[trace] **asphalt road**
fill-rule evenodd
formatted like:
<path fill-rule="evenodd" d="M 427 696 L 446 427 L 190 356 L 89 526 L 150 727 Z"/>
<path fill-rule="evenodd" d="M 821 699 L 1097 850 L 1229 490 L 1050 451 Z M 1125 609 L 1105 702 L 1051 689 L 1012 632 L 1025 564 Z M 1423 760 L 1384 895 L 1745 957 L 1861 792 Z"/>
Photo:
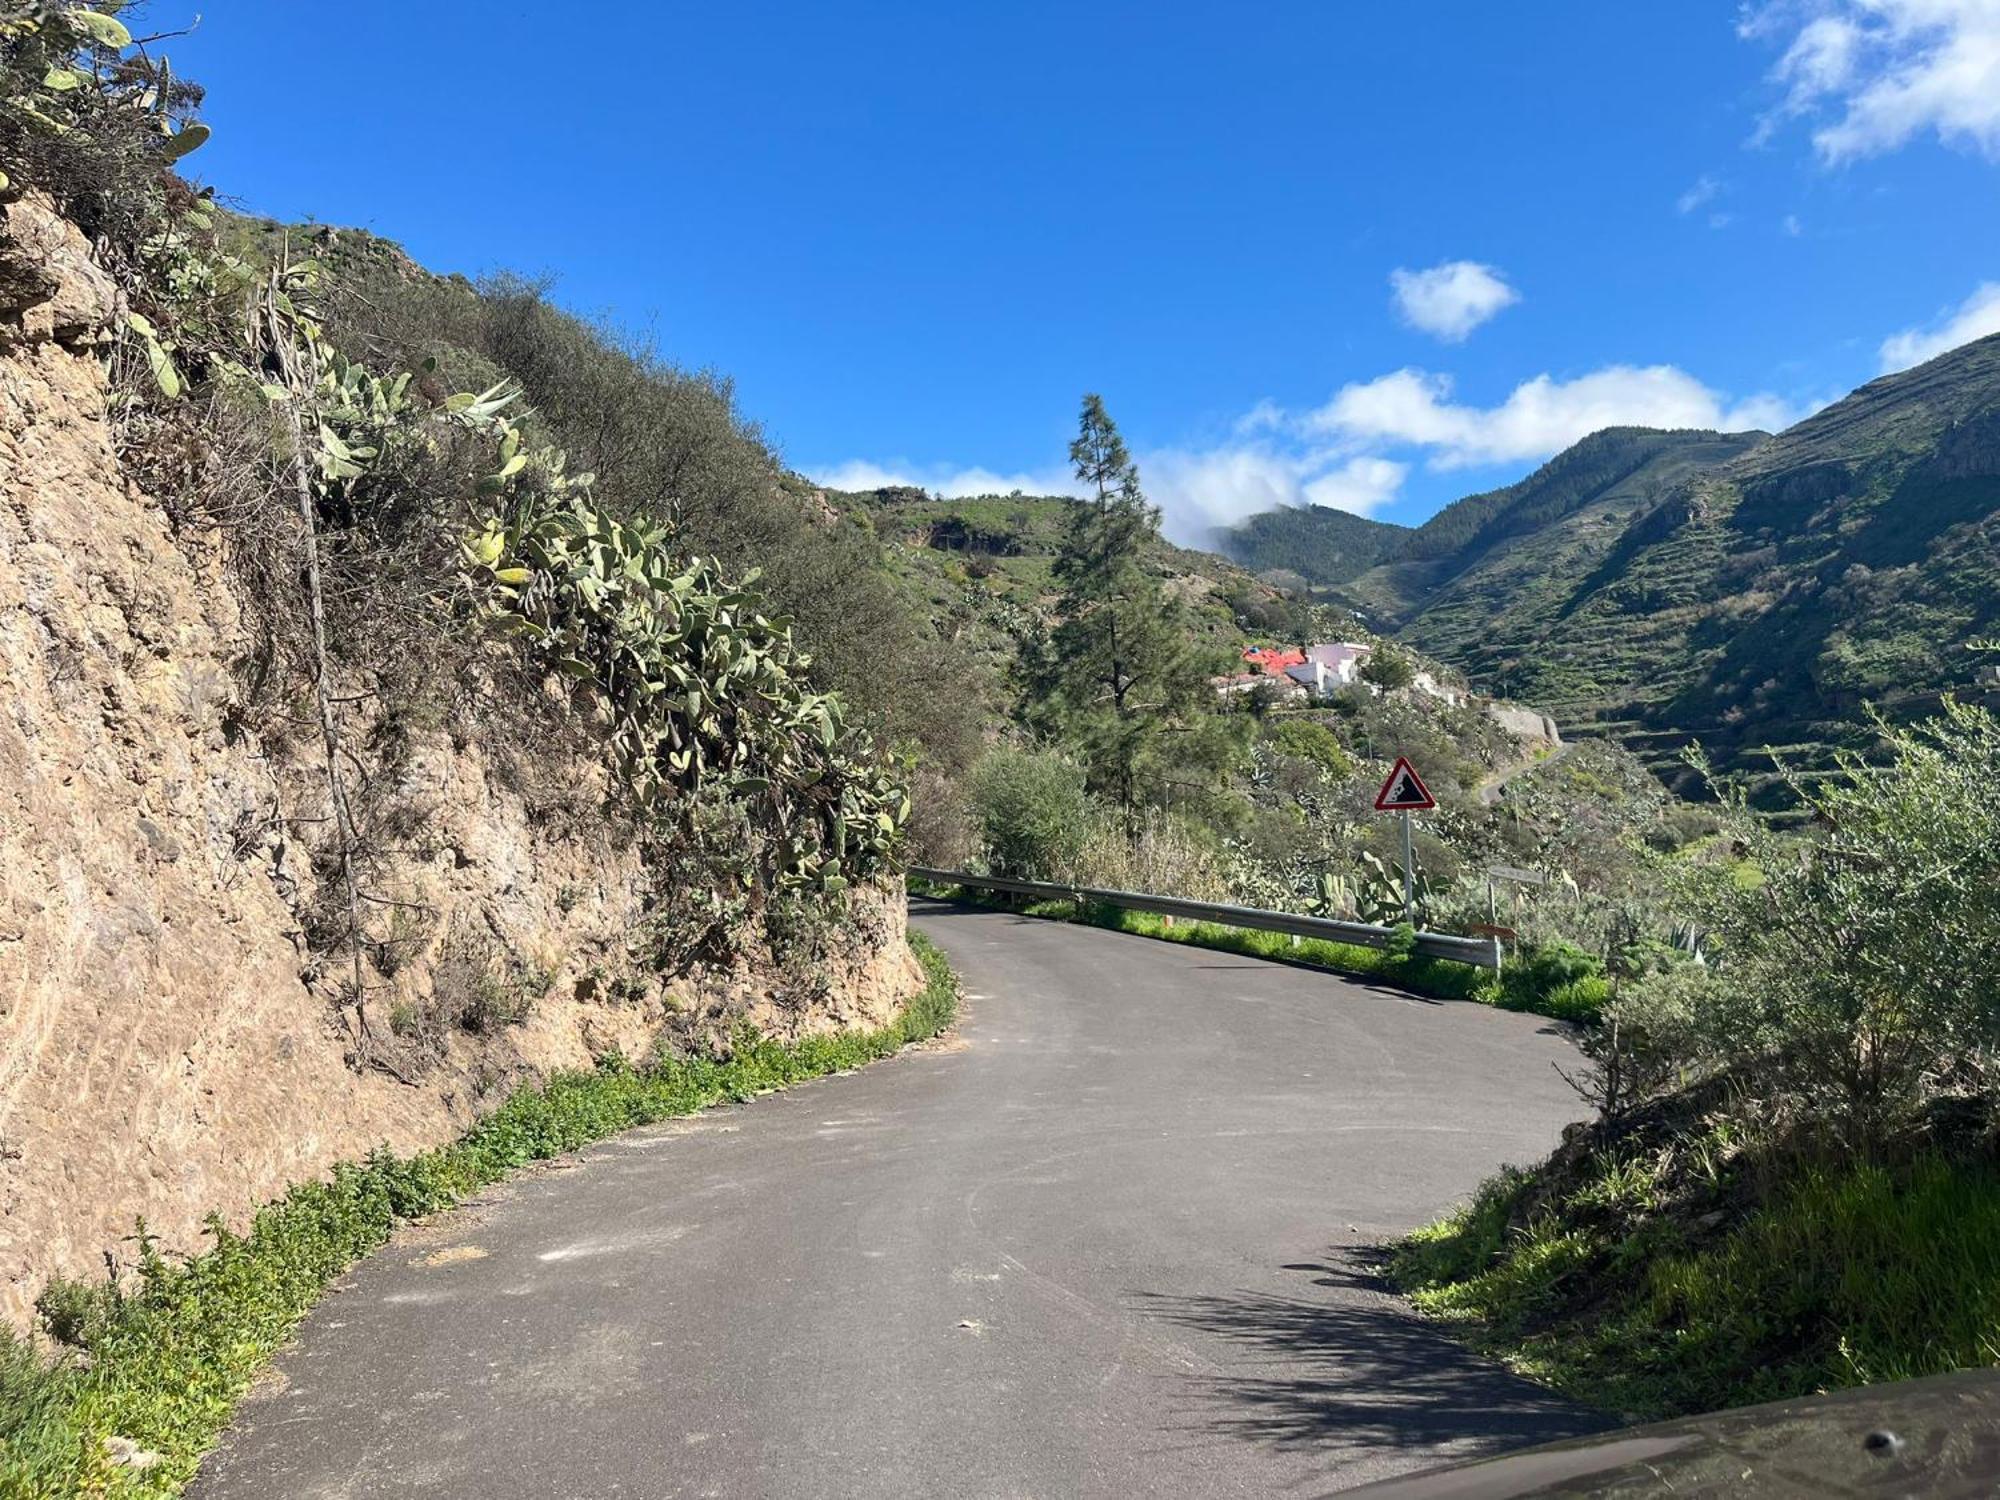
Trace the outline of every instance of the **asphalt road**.
<path fill-rule="evenodd" d="M 1414 998 L 1308 970 L 977 909 L 917 903 L 917 925 L 947 948 L 971 995 L 959 1039 L 730 1110 L 630 1134 L 495 1191 L 371 1258 L 320 1306 L 194 1486 L 197 1500 L 410 1496 L 495 1500 L 517 1497 L 1182 1497 L 1323 1493 L 1451 1456 L 1570 1435 L 1593 1419 L 1466 1353 L 1381 1290 L 1367 1250 L 1432 1216 L 1497 1165 L 1542 1154 L 1579 1107 L 1551 1066 L 1569 1046 L 1540 1018 Z"/>

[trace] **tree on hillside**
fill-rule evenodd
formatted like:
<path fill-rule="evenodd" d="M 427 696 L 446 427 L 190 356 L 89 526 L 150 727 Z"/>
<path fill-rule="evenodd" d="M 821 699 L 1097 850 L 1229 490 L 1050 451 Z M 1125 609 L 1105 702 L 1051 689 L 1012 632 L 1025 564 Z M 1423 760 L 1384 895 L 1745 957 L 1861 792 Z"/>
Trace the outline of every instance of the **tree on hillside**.
<path fill-rule="evenodd" d="M 1087 496 L 1075 508 L 1053 571 L 1060 588 L 1060 622 L 1045 637 L 1026 643 L 1021 668 L 1024 719 L 1070 746 L 1085 765 L 1092 790 L 1116 798 L 1131 829 L 1136 806 L 1165 786 L 1167 761 L 1184 766 L 1214 760 L 1213 735 L 1203 734 L 1204 680 L 1201 664 L 1191 650 L 1181 609 L 1143 564 L 1144 547 L 1156 535 L 1157 511 L 1143 497 L 1138 472 L 1099 395 L 1086 395 L 1070 457 Z"/>
<path fill-rule="evenodd" d="M 1416 667 L 1408 655 L 1388 641 L 1381 641 L 1360 665 L 1359 674 L 1363 680 L 1386 691 L 1395 691 L 1409 686 L 1415 679 Z"/>

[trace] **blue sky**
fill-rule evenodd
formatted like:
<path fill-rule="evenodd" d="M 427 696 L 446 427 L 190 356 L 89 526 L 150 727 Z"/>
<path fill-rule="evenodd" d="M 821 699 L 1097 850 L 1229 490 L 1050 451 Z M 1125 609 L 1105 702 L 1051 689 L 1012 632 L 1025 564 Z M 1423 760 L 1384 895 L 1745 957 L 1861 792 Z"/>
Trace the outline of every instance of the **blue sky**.
<path fill-rule="evenodd" d="M 2000 0 L 1780 0 L 1776 3 L 1331 5 L 758 4 L 561 7 L 451 0 L 217 0 L 192 35 L 163 44 L 179 69 L 207 86 L 214 140 L 187 166 L 247 210 L 371 228 L 439 271 L 548 273 L 564 303 L 649 335 L 679 364 L 721 370 L 789 463 L 829 482 L 895 477 L 949 491 L 1058 485 L 1080 393 L 1102 391 L 1178 536 L 1268 505 L 1316 499 L 1411 523 L 1459 495 L 1514 479 L 1585 431 L 1612 421 L 1772 426 L 2000 319 Z M 136 30 L 183 25 L 196 7 L 153 0 Z"/>

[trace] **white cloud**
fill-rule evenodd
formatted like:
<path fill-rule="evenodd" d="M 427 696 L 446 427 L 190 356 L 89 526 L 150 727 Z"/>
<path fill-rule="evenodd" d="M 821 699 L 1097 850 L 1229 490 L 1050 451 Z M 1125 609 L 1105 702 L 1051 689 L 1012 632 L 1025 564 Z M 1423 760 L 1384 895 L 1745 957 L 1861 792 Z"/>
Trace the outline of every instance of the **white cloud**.
<path fill-rule="evenodd" d="M 883 464 L 865 460 L 851 460 L 840 464 L 812 469 L 807 474 L 815 483 L 830 489 L 856 491 L 902 486 L 918 487 L 947 498 L 992 494 L 1007 494 L 1016 490 L 1035 495 L 1078 493 L 1076 482 L 1067 468 L 1002 473 L 978 466 L 961 467 L 948 464 L 920 465 L 898 460 Z"/>
<path fill-rule="evenodd" d="M 1163 448 L 1137 454 L 1146 495 L 1162 509 L 1162 528 L 1171 539 L 1190 545 L 1210 545 L 1212 529 L 1233 525 L 1254 514 L 1283 506 L 1324 505 L 1365 515 L 1392 501 L 1409 469 L 1408 463 L 1316 445 L 1299 445 L 1288 436 L 1274 442 L 1271 433 L 1245 436 L 1245 424 L 1235 424 L 1240 440 L 1207 449 Z M 1065 470 L 1003 474 L 978 466 L 883 464 L 858 460 L 811 471 L 814 482 L 836 490 L 864 490 L 903 485 L 919 487 L 948 498 L 1020 491 L 1035 495 L 1079 493 L 1075 480 Z M 1280 408 L 1268 404 L 1252 410 L 1269 429 L 1292 420 Z"/>
<path fill-rule="evenodd" d="M 1716 197 L 1721 190 L 1722 183 L 1712 175 L 1704 174 L 1689 188 L 1680 195 L 1676 203 L 1677 211 L 1682 215 L 1687 215 Z"/>
<path fill-rule="evenodd" d="M 1789 426 L 1825 402 L 1797 403 L 1767 391 L 1734 400 L 1673 365 L 1611 365 L 1567 380 L 1543 373 L 1518 385 L 1496 405 L 1482 406 L 1454 400 L 1452 377 L 1409 367 L 1343 387 L 1320 408 L 1302 411 L 1261 400 L 1225 430 L 1229 435 L 1210 446 L 1165 446 L 1136 453 L 1146 494 L 1161 507 L 1165 534 L 1188 545 L 1210 545 L 1213 531 L 1277 507 L 1319 504 L 1370 516 L 1395 501 L 1417 463 L 1439 473 L 1480 466 L 1537 464 L 1601 428 L 1616 426 L 1774 431 Z M 981 467 L 857 461 L 811 472 L 817 482 L 842 490 L 913 484 L 947 496 L 987 493 L 1076 493 L 1075 481 L 1063 470 L 1003 474 Z"/>
<path fill-rule="evenodd" d="M 1462 259 L 1418 271 L 1398 267 L 1390 276 L 1395 305 L 1407 323 L 1448 342 L 1460 342 L 1479 326 L 1521 299 L 1519 293 L 1506 282 L 1496 268 Z"/>
<path fill-rule="evenodd" d="M 1398 445 L 1430 449 L 1430 467 L 1444 469 L 1546 458 L 1593 431 L 1619 425 L 1734 430 L 1788 425 L 1801 414 L 1778 397 L 1763 393 L 1734 404 L 1678 367 L 1613 365 L 1566 381 L 1544 374 L 1518 385 L 1498 406 L 1480 407 L 1453 402 L 1451 377 L 1406 368 L 1368 382 L 1346 385 L 1324 406 L 1304 417 L 1304 426 L 1323 437 L 1376 447 Z"/>
<path fill-rule="evenodd" d="M 1163 449 L 1141 454 L 1139 461 L 1146 492 L 1162 509 L 1164 530 L 1175 540 L 1200 544 L 1212 528 L 1230 526 L 1252 515 L 1284 506 L 1322 505 L 1366 515 L 1393 500 L 1410 466 L 1373 455 L 1350 456 L 1320 448 L 1288 451 L 1269 442 L 1201 450 Z"/>
<path fill-rule="evenodd" d="M 1838 163 L 1890 151 L 1929 131 L 1948 144 L 1968 147 L 2000 161 L 2000 0 L 1771 0 L 1747 11 L 1740 29 L 1745 36 L 1789 38 L 1773 75 L 1786 89 L 1784 101 L 1758 132 L 1762 140 L 1786 117 L 1814 120 L 1813 141 L 1823 160 Z"/>
<path fill-rule="evenodd" d="M 1803 231 L 1802 223 L 1795 214 L 1786 214 L 1781 223 L 1781 228 L 1788 237 L 1799 237 Z"/>
<path fill-rule="evenodd" d="M 1883 373 L 1898 371 L 1924 362 L 1940 354 L 1981 337 L 2000 332 L 2000 282 L 1984 282 L 1959 305 L 1931 326 L 1905 329 L 1887 338 L 1879 349 Z"/>
<path fill-rule="evenodd" d="M 1309 481 L 1303 488 L 1306 503 L 1368 515 L 1394 498 L 1408 472 L 1409 465 L 1374 456 L 1364 456 L 1352 460 Z"/>

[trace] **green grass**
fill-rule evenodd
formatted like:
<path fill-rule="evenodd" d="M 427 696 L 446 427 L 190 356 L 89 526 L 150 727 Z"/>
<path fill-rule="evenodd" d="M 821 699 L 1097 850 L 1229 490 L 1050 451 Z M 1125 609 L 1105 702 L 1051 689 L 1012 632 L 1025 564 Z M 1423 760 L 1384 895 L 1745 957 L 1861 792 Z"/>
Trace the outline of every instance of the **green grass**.
<path fill-rule="evenodd" d="M 591 1071 L 562 1073 L 516 1093 L 458 1142 L 406 1158 L 380 1150 L 362 1163 L 337 1166 L 327 1180 L 300 1184 L 257 1214 L 247 1234 L 238 1237 L 212 1221 L 213 1248 L 182 1262 L 147 1252 L 141 1278 L 131 1289 L 58 1283 L 42 1299 L 43 1320 L 75 1349 L 52 1362 L 25 1342 L 0 1329 L 0 1497 L 10 1500 L 76 1495 L 151 1496 L 176 1494 L 224 1427 L 244 1390 L 334 1278 L 357 1259 L 382 1245 L 400 1222 L 441 1211 L 527 1163 L 558 1156 L 624 1130 L 873 1061 L 942 1031 L 957 1013 L 957 980 L 936 948 L 912 934 L 928 983 L 893 1023 L 879 1030 L 812 1037 L 784 1046 L 744 1028 L 727 1058 L 664 1059 L 642 1067 L 611 1057 Z M 142 1475 L 109 1462 L 104 1439 L 116 1435 L 161 1458 Z"/>
<path fill-rule="evenodd" d="M 1605 1162 L 1522 1224 L 1512 1210 L 1534 1183 L 1533 1173 L 1504 1173 L 1457 1213 L 1407 1239 L 1398 1249 L 1394 1276 L 1423 1312 L 1459 1323 L 1475 1345 L 1580 1401 L 1641 1418 L 1671 1416 L 2000 1362 L 2000 1167 L 1930 1156 L 1896 1170 L 1852 1164 L 1800 1166 L 1783 1176 L 1755 1208 L 1710 1225 L 1663 1201 L 1654 1169 L 1630 1162 Z"/>

